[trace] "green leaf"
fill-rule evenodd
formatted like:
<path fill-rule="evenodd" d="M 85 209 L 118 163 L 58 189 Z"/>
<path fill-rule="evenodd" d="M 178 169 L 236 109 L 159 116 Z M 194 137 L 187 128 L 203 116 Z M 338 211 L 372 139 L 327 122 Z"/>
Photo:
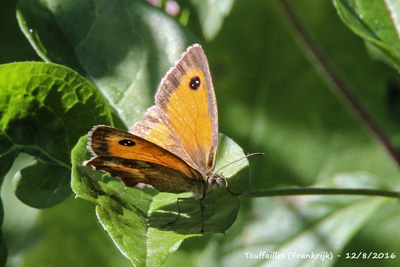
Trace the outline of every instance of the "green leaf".
<path fill-rule="evenodd" d="M 366 41 L 367 46 L 370 51 L 372 56 L 383 61 L 399 70 L 400 70 L 400 39 L 398 34 L 400 27 L 400 21 L 397 16 L 400 14 L 400 7 L 397 1 L 390 0 L 390 1 L 379 0 L 375 1 L 365 0 L 334 0 L 335 6 L 340 17 L 347 26 Z"/>
<path fill-rule="evenodd" d="M 145 109 L 152 105 L 154 101 L 154 93 L 161 78 L 186 47 L 195 42 L 194 36 L 176 20 L 143 0 L 121 1 L 81 1 L 78 6 L 75 2 L 59 0 L 23 0 L 19 1 L 17 17 L 26 36 L 38 53 L 45 61 L 57 63 L 71 67 L 94 82 L 117 112 L 126 126 L 130 127 L 141 118 Z"/>
<path fill-rule="evenodd" d="M 78 139 L 90 129 L 93 124 L 105 123 L 110 121 L 110 112 L 104 105 L 103 99 L 93 86 L 88 83 L 78 74 L 64 67 L 58 65 L 42 63 L 15 63 L 0 66 L 0 131 L 1 173 L 3 177 L 10 168 L 13 161 L 19 153 L 28 153 L 36 158 L 34 165 L 26 167 L 20 171 L 15 180 L 15 192 L 22 201 L 31 206 L 39 208 L 46 208 L 59 203 L 67 198 L 71 194 L 70 183 L 70 174 L 71 170 L 70 153 Z"/>
<path fill-rule="evenodd" d="M 155 190 L 150 188 L 138 189 L 125 187 L 120 181 L 109 177 L 98 171 L 94 171 L 89 167 L 82 166 L 82 162 L 90 158 L 90 153 L 86 150 L 87 137 L 81 139 L 73 151 L 73 176 L 72 187 L 77 196 L 95 203 L 97 216 L 104 227 L 108 232 L 123 254 L 130 259 L 135 266 L 158 266 L 164 262 L 167 256 L 176 250 L 184 239 L 200 234 L 202 218 L 205 225 L 205 233 L 224 233 L 235 221 L 240 204 L 239 198 L 230 194 L 224 187 L 216 190 L 205 198 L 204 218 L 201 217 L 199 202 L 193 199 L 180 200 L 181 213 L 179 220 L 170 225 L 177 217 L 177 197 L 190 197 L 189 193 L 181 194 L 159 193 Z M 223 173 L 230 182 L 230 190 L 247 190 L 248 180 L 248 163 L 246 159 L 224 169 Z M 217 156 L 218 160 L 216 169 L 221 167 L 245 155 L 243 151 L 230 139 L 221 134 L 219 148 Z"/>

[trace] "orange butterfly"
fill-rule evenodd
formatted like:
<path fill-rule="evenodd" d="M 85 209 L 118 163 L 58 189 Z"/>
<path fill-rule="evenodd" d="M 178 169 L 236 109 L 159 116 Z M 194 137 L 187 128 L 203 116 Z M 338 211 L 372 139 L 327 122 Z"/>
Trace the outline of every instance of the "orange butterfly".
<path fill-rule="evenodd" d="M 172 69 L 170 69 L 162 80 L 155 97 L 155 105 L 149 108 L 143 119 L 135 124 L 132 129 L 128 132 L 107 126 L 95 126 L 89 134 L 89 143 L 88 147 L 94 157 L 83 164 L 90 165 L 96 169 L 108 172 L 113 176 L 121 178 L 126 186 L 141 188 L 145 186 L 150 186 L 161 192 L 177 193 L 194 192 L 194 198 L 203 200 L 207 194 L 217 187 L 228 185 L 226 180 L 221 174 L 213 173 L 218 143 L 218 116 L 216 100 L 207 59 L 201 46 L 197 44 L 189 47 Z M 202 233 L 204 229 L 204 222 L 202 221 Z"/>

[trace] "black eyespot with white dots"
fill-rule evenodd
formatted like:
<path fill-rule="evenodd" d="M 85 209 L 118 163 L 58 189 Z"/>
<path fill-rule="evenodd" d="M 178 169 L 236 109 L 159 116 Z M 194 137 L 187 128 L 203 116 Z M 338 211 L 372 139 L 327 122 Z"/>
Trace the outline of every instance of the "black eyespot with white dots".
<path fill-rule="evenodd" d="M 189 83 L 189 87 L 193 90 L 197 90 L 200 86 L 201 85 L 201 81 L 199 77 L 197 76 L 193 77 L 192 77 Z"/>
<path fill-rule="evenodd" d="M 135 142 L 131 140 L 123 139 L 124 140 L 120 140 L 119 143 L 120 145 L 127 146 L 135 146 L 136 144 Z"/>

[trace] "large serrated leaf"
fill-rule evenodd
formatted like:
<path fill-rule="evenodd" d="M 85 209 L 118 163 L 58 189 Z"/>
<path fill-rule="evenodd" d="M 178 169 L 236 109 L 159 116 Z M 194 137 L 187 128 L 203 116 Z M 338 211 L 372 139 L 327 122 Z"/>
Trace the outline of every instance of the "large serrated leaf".
<path fill-rule="evenodd" d="M 82 162 L 91 157 L 86 148 L 87 138 L 82 138 L 73 151 L 73 176 L 72 187 L 77 196 L 96 203 L 96 213 L 103 226 L 109 233 L 120 250 L 127 257 L 137 266 L 158 266 L 164 262 L 169 254 L 175 251 L 184 239 L 201 234 L 201 220 L 204 220 L 205 228 L 205 233 L 224 233 L 232 224 L 236 218 L 240 203 L 239 197 L 229 194 L 225 188 L 220 188 L 207 196 L 204 202 L 205 207 L 203 219 L 201 216 L 199 202 L 193 199 L 180 200 L 181 213 L 179 220 L 170 225 L 177 217 L 177 197 L 191 197 L 188 193 L 179 195 L 166 193 L 159 193 L 155 190 L 150 188 L 139 189 L 127 188 L 119 181 L 104 175 L 100 172 L 94 171 L 89 167 L 82 166 Z M 230 182 L 231 190 L 247 191 L 248 187 L 248 163 L 246 159 L 233 166 L 229 166 L 222 171 Z M 221 134 L 218 155 L 217 169 L 230 162 L 243 156 L 243 151 L 230 139 Z"/>
<path fill-rule="evenodd" d="M 36 157 L 36 164 L 25 168 L 16 176 L 15 191 L 18 197 L 27 204 L 34 207 L 43 208 L 52 206 L 64 200 L 71 194 L 70 183 L 70 152 L 79 138 L 89 130 L 92 124 L 110 122 L 110 110 L 104 107 L 104 102 L 97 90 L 77 73 L 59 65 L 42 63 L 14 63 L 0 66 L 0 138 L 4 142 L 0 142 L 2 178 L 5 175 L 17 155 L 23 152 Z"/>

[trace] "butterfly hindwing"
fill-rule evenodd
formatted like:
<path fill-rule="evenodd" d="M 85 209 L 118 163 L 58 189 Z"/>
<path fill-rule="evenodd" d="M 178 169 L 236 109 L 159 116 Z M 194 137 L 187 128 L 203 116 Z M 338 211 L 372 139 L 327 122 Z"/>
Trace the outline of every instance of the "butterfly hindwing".
<path fill-rule="evenodd" d="M 95 157 L 83 164 L 88 165 L 92 165 L 97 169 L 109 172 L 112 176 L 121 178 L 127 186 L 140 186 L 144 183 L 152 186 L 158 190 L 164 192 L 178 193 L 190 191 L 196 182 L 202 179 L 199 173 L 186 164 L 184 161 L 162 148 L 154 144 L 132 134 L 109 126 L 96 126 L 89 134 L 89 147 L 92 153 Z"/>

